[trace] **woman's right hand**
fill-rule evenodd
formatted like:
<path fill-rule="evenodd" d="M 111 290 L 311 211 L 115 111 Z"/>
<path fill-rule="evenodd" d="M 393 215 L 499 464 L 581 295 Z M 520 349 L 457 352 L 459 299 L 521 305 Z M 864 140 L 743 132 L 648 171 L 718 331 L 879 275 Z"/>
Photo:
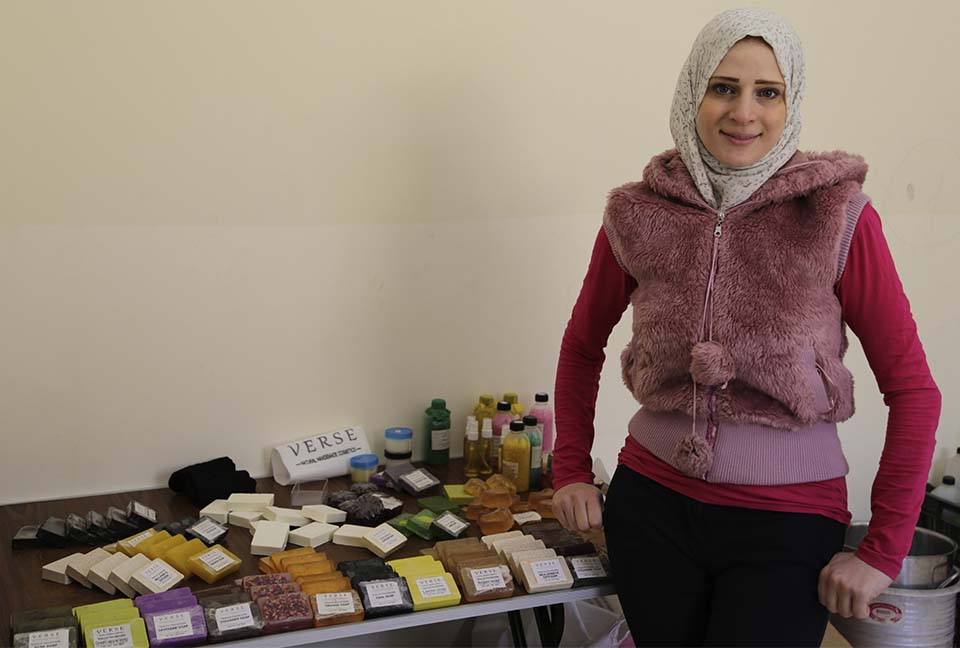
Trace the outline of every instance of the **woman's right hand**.
<path fill-rule="evenodd" d="M 553 497 L 553 511 L 561 525 L 570 530 L 586 531 L 592 528 L 597 529 L 602 528 L 602 496 L 599 490 L 591 484 L 585 483 L 573 483 L 565 486 L 556 491 Z"/>

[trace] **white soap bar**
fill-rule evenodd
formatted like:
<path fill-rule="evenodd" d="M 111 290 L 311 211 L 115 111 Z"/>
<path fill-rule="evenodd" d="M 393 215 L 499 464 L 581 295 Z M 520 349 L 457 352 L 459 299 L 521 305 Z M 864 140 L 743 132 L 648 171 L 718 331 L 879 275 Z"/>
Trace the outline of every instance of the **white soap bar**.
<path fill-rule="evenodd" d="M 129 583 L 133 574 L 149 564 L 151 560 L 142 554 L 136 554 L 127 561 L 117 566 L 111 573 L 109 577 L 109 582 L 115 586 L 118 590 L 130 598 L 135 597 L 137 593 Z"/>
<path fill-rule="evenodd" d="M 520 580 L 520 573 L 518 567 L 519 563 L 527 559 L 544 559 L 558 556 L 553 548 L 540 548 L 534 549 L 513 551 L 507 559 L 518 580 Z"/>
<path fill-rule="evenodd" d="M 345 523 L 347 516 L 346 512 L 334 507 L 326 505 L 308 505 L 302 507 L 301 512 L 304 516 L 314 521 L 332 524 L 336 524 Z"/>
<path fill-rule="evenodd" d="M 102 547 L 104 550 L 111 554 L 117 553 L 119 551 L 117 542 L 112 543 Z"/>
<path fill-rule="evenodd" d="M 228 501 L 223 499 L 218 499 L 213 501 L 200 511 L 199 518 L 208 517 L 222 524 L 226 524 L 228 522 L 229 514 Z"/>
<path fill-rule="evenodd" d="M 152 561 L 145 567 L 134 573 L 130 580 L 130 584 L 135 590 L 144 595 L 160 593 L 169 590 L 184 580 L 184 575 L 164 561 L 158 558 Z"/>
<path fill-rule="evenodd" d="M 573 584 L 573 580 L 565 561 L 561 556 L 556 558 L 524 560 L 519 563 L 519 570 L 522 575 L 523 585 L 529 593 L 534 593 L 571 588 Z"/>
<path fill-rule="evenodd" d="M 364 547 L 363 540 L 364 536 L 373 529 L 370 527 L 348 524 L 344 524 L 333 534 L 333 543 L 339 545 L 355 547 Z"/>
<path fill-rule="evenodd" d="M 321 522 L 314 522 L 290 532 L 289 539 L 290 543 L 295 545 L 314 548 L 330 541 L 338 528 L 334 525 Z"/>
<path fill-rule="evenodd" d="M 69 564 L 82 558 L 84 554 L 80 553 L 75 553 L 68 556 L 43 566 L 42 569 L 42 579 L 61 584 L 67 585 L 71 583 L 72 579 L 67 576 L 66 571 Z"/>
<path fill-rule="evenodd" d="M 66 575 L 87 588 L 92 588 L 92 584 L 88 578 L 88 572 L 93 566 L 112 555 L 100 548 L 97 548 L 85 554 L 82 558 L 69 562 L 66 571 Z"/>
<path fill-rule="evenodd" d="M 250 523 L 262 519 L 262 512 L 258 511 L 231 511 L 229 514 L 229 524 L 244 528 L 252 528 Z"/>
<path fill-rule="evenodd" d="M 481 537 L 481 540 L 489 549 L 495 541 L 502 539 L 519 537 L 525 534 L 521 531 L 509 531 L 502 533 L 489 535 Z"/>
<path fill-rule="evenodd" d="M 385 558 L 405 544 L 408 538 L 405 535 L 387 523 L 384 523 L 371 530 L 362 538 L 362 542 L 365 547 L 381 558 Z"/>
<path fill-rule="evenodd" d="M 114 569 L 131 559 L 121 552 L 117 552 L 112 554 L 106 559 L 93 566 L 88 573 L 88 578 L 91 583 L 109 595 L 115 594 L 116 588 L 109 580 L 110 575 Z"/>
<path fill-rule="evenodd" d="M 284 522 L 291 526 L 296 527 L 304 526 L 310 523 L 311 520 L 301 514 L 300 510 L 271 506 L 267 506 L 263 513 L 264 519 L 272 521 Z"/>
<path fill-rule="evenodd" d="M 521 526 L 528 523 L 542 521 L 542 516 L 538 512 L 534 511 L 525 512 L 513 514 L 513 517 L 517 525 Z"/>
<path fill-rule="evenodd" d="M 230 495 L 227 501 L 227 507 L 230 512 L 239 511 L 263 511 L 266 507 L 274 504 L 274 494 L 248 493 L 235 493 Z"/>
<path fill-rule="evenodd" d="M 544 548 L 543 542 L 531 536 L 525 536 L 520 538 L 513 538 L 500 541 L 494 544 L 494 550 L 503 557 L 507 556 L 508 552 L 523 549 L 529 549 Z"/>
<path fill-rule="evenodd" d="M 255 533 L 251 542 L 251 555 L 269 555 L 284 550 L 286 546 L 289 533 L 289 525 L 283 522 L 267 521 L 263 520 L 258 522 Z"/>

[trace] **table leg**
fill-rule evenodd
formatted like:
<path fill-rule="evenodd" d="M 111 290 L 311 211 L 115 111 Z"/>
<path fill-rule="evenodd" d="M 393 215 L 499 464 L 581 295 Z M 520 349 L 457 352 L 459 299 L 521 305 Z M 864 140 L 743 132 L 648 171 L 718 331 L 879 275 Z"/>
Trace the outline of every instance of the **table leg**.
<path fill-rule="evenodd" d="M 563 634 L 565 619 L 563 604 L 555 604 L 548 607 L 542 607 L 534 608 L 533 612 L 535 617 L 542 646 L 546 648 L 554 648 L 559 646 Z"/>
<path fill-rule="evenodd" d="M 507 613 L 512 636 L 514 648 L 527 648 L 524 629 L 520 611 L 514 610 Z"/>

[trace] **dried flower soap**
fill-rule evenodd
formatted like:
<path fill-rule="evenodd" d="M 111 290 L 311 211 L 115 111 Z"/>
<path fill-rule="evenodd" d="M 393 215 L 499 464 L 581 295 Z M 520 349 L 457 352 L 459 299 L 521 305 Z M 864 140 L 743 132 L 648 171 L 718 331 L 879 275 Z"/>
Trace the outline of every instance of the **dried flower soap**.
<path fill-rule="evenodd" d="M 264 597 L 258 602 L 264 622 L 263 634 L 269 634 L 309 628 L 313 626 L 314 616 L 307 595 L 301 592 L 271 597 Z"/>

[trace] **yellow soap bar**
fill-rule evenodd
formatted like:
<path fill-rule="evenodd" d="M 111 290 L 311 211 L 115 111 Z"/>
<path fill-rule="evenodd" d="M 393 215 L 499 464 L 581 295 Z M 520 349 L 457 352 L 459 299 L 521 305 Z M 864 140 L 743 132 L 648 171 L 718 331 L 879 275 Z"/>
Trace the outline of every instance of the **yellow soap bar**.
<path fill-rule="evenodd" d="M 191 572 L 209 584 L 213 584 L 225 577 L 239 570 L 242 560 L 217 543 L 205 551 L 192 555 L 187 561 Z"/>
<path fill-rule="evenodd" d="M 206 545 L 200 539 L 194 538 L 184 543 L 167 550 L 161 558 L 166 562 L 183 574 L 188 577 L 192 574 L 188 562 L 189 558 L 207 549 Z"/>
<path fill-rule="evenodd" d="M 296 583 L 300 584 L 301 588 L 311 584 L 316 583 L 339 579 L 343 577 L 343 575 L 340 571 L 336 570 L 329 573 L 309 576 L 302 576 L 296 579 Z"/>
<path fill-rule="evenodd" d="M 305 555 L 326 558 L 325 554 L 318 553 L 313 548 L 307 547 L 302 547 L 278 552 L 264 558 L 271 562 L 274 571 L 282 571 L 281 561 L 285 558 L 293 556 L 301 556 Z"/>
<path fill-rule="evenodd" d="M 134 646 L 134 648 L 150 648 L 143 618 L 137 618 L 124 623 L 116 624 L 108 623 L 101 625 L 85 628 L 84 635 L 87 647 L 102 646 Z"/>
<path fill-rule="evenodd" d="M 146 550 L 155 543 L 159 543 L 171 538 L 171 535 L 165 530 L 157 532 L 133 546 L 133 552 L 147 555 Z"/>
<path fill-rule="evenodd" d="M 72 612 L 80 621 L 86 614 L 93 614 L 108 610 L 130 608 L 134 606 L 133 601 L 129 599 L 114 599 L 98 603 L 85 605 L 72 608 Z"/>
<path fill-rule="evenodd" d="M 324 574 L 332 572 L 334 569 L 331 562 L 328 560 L 323 563 L 311 563 L 300 565 L 294 565 L 289 568 L 288 573 L 290 573 L 294 580 L 304 577 Z"/>
<path fill-rule="evenodd" d="M 438 575 L 429 575 L 423 574 L 405 577 L 414 602 L 414 611 L 419 611 L 457 605 L 461 602 L 461 594 L 451 574 L 444 572 Z"/>
<path fill-rule="evenodd" d="M 143 553 L 152 560 L 158 558 L 162 558 L 166 551 L 186 542 L 186 538 L 180 533 L 167 539 L 155 542 L 146 547 Z"/>
<path fill-rule="evenodd" d="M 432 569 L 436 567 L 440 567 L 442 572 L 442 564 L 430 556 L 417 556 L 413 557 L 396 559 L 386 562 L 387 566 L 393 568 L 399 576 L 404 576 L 411 572 L 416 572 L 424 568 Z"/>
<path fill-rule="evenodd" d="M 135 548 L 141 543 L 157 534 L 157 532 L 153 529 L 147 529 L 122 540 L 117 543 L 118 550 L 130 557 L 139 552 Z"/>
<path fill-rule="evenodd" d="M 303 566 L 316 565 L 324 565 L 328 564 L 332 565 L 329 560 L 315 553 L 311 555 L 299 555 L 287 556 L 280 560 L 280 567 L 277 571 L 285 571 L 289 572 L 291 567 L 295 565 Z"/>
<path fill-rule="evenodd" d="M 135 607 L 127 607 L 125 608 L 117 608 L 94 613 L 85 614 L 79 621 L 82 629 L 110 623 L 122 623 L 140 617 L 139 609 Z"/>

